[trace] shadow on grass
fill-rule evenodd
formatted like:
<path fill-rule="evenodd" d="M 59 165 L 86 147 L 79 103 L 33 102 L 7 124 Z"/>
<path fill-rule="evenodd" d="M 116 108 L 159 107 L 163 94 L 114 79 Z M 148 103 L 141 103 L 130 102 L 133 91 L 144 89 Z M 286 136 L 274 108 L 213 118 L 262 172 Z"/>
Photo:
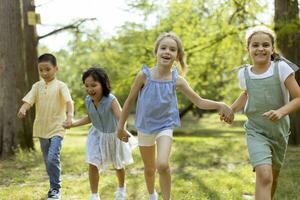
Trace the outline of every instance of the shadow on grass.
<path fill-rule="evenodd" d="M 217 183 L 220 182 L 217 174 L 225 172 L 230 178 L 234 174 L 234 179 L 239 180 L 243 178 L 241 174 L 235 173 L 231 173 L 231 168 L 234 168 L 248 164 L 244 159 L 246 152 L 244 141 L 242 135 L 237 138 L 233 136 L 229 136 L 226 140 L 218 135 L 219 139 L 215 138 L 211 140 L 199 137 L 197 136 L 187 140 L 183 137 L 175 138 L 174 143 L 174 152 L 172 156 L 173 171 L 175 183 L 182 181 L 183 182 L 190 182 L 197 190 L 190 193 L 197 199 L 210 199 L 219 200 L 224 199 L 224 196 L 218 191 L 214 185 L 209 185 L 213 182 Z M 245 151 L 241 152 L 243 148 Z M 211 173 L 215 175 L 210 176 Z"/>
<path fill-rule="evenodd" d="M 16 152 L 16 155 L 0 163 L 0 170 L 1 168 L 5 169 L 5 173 L 0 173 L 0 186 L 8 186 L 14 184 L 25 184 L 26 179 L 25 181 L 24 177 L 32 176 L 35 172 L 36 173 L 41 170 L 41 171 L 44 170 L 44 162 L 40 151 L 23 151 L 19 150 L 21 151 Z M 40 179 L 44 177 L 38 177 L 35 179 Z"/>
<path fill-rule="evenodd" d="M 244 131 L 242 130 L 234 130 L 226 129 L 228 130 L 220 129 L 202 128 L 204 129 L 199 129 L 191 131 L 187 130 L 174 130 L 173 136 L 188 137 L 192 137 L 190 136 L 197 137 L 231 137 L 235 134 L 244 134 Z"/>
<path fill-rule="evenodd" d="M 224 130 L 225 129 L 218 129 L 205 128 L 201 129 L 193 130 L 192 131 L 181 129 L 183 130 L 177 129 L 175 129 L 173 133 L 173 136 L 178 137 L 192 137 L 190 136 L 197 137 L 225 137 L 223 138 L 231 137 L 234 135 L 238 134 L 242 134 L 246 133 L 242 130 L 237 130 L 231 129 L 233 130 L 228 129 Z M 74 133 L 70 132 L 69 134 L 68 132 L 68 137 L 87 137 L 87 133 Z M 137 134 L 136 130 L 131 130 L 129 131 L 133 134 L 131 135 L 137 136 Z"/>
<path fill-rule="evenodd" d="M 191 162 L 186 162 L 186 159 L 193 155 L 186 154 L 182 153 L 184 154 L 179 154 L 174 157 L 174 163 L 178 164 L 174 166 L 175 168 L 173 172 L 174 176 L 175 183 L 185 181 L 191 182 L 193 184 L 191 185 L 196 185 L 197 191 L 192 191 L 193 198 L 194 197 L 198 196 L 198 199 L 202 199 L 201 197 L 205 196 L 209 196 L 209 199 L 220 200 L 221 200 L 220 196 L 219 196 L 217 191 L 214 190 L 205 184 L 200 178 L 196 176 L 195 171 L 190 169 L 196 168 L 194 169 L 199 171 L 198 167 L 205 168 L 203 167 L 208 165 L 197 166 L 193 166 L 189 163 Z M 187 192 L 189 191 L 181 191 L 179 187 L 179 191 L 183 193 L 188 196 Z M 191 153 L 192 154 L 195 152 Z"/>

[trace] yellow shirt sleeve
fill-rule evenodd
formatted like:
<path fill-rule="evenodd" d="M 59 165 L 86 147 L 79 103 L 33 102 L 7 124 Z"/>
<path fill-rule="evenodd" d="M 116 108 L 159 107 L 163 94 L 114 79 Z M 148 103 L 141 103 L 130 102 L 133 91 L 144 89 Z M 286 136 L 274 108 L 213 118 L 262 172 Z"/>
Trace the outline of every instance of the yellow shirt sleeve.
<path fill-rule="evenodd" d="M 62 84 L 60 88 L 60 92 L 65 102 L 67 102 L 72 101 L 72 100 L 69 89 L 68 88 L 66 84 Z"/>
<path fill-rule="evenodd" d="M 36 103 L 37 89 L 37 84 L 34 84 L 31 89 L 25 96 L 22 100 L 24 102 L 28 103 L 32 106 Z"/>

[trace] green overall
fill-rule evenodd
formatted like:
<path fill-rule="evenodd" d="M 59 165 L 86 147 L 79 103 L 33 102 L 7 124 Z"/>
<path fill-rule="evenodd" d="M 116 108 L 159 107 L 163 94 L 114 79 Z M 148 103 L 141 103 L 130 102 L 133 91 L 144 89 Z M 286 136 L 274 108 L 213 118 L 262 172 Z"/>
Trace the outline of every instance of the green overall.
<path fill-rule="evenodd" d="M 249 151 L 250 161 L 254 169 L 257 166 L 263 164 L 270 164 L 275 169 L 280 170 L 283 163 L 288 142 L 290 124 L 288 115 L 276 122 L 274 122 L 261 115 L 264 113 L 271 110 L 275 110 L 281 107 L 285 104 L 280 82 L 278 68 L 278 62 L 275 62 L 275 65 L 273 75 L 269 77 L 260 79 L 251 79 L 246 67 L 244 71 L 248 96 L 248 102 L 245 109 L 245 113 L 248 119 L 244 126 L 246 130 L 248 151 Z"/>

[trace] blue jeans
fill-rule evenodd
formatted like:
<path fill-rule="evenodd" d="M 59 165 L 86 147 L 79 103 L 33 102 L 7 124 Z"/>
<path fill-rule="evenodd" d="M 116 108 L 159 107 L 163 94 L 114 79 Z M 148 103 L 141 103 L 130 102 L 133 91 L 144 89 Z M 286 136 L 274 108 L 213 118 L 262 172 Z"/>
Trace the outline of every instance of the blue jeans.
<path fill-rule="evenodd" d="M 49 139 L 39 138 L 40 142 L 41 149 L 43 154 L 44 161 L 46 166 L 47 173 L 49 177 L 50 184 L 50 188 L 54 188 L 59 189 L 61 188 L 61 176 L 60 178 L 61 173 L 60 158 L 60 153 L 62 145 L 63 138 L 60 136 L 55 136 Z"/>

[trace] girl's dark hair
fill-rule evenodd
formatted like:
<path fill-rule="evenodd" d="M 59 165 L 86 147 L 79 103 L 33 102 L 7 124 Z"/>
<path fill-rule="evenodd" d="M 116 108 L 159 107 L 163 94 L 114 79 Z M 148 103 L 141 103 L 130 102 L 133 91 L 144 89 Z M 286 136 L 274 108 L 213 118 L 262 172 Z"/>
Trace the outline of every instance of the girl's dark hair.
<path fill-rule="evenodd" d="M 108 76 L 106 72 L 103 68 L 97 67 L 91 67 L 84 72 L 83 71 L 82 80 L 83 84 L 84 84 L 87 77 L 91 76 L 93 79 L 95 81 L 100 83 L 102 87 L 103 93 L 103 95 L 107 97 L 110 94 L 111 90 L 110 82 Z"/>

